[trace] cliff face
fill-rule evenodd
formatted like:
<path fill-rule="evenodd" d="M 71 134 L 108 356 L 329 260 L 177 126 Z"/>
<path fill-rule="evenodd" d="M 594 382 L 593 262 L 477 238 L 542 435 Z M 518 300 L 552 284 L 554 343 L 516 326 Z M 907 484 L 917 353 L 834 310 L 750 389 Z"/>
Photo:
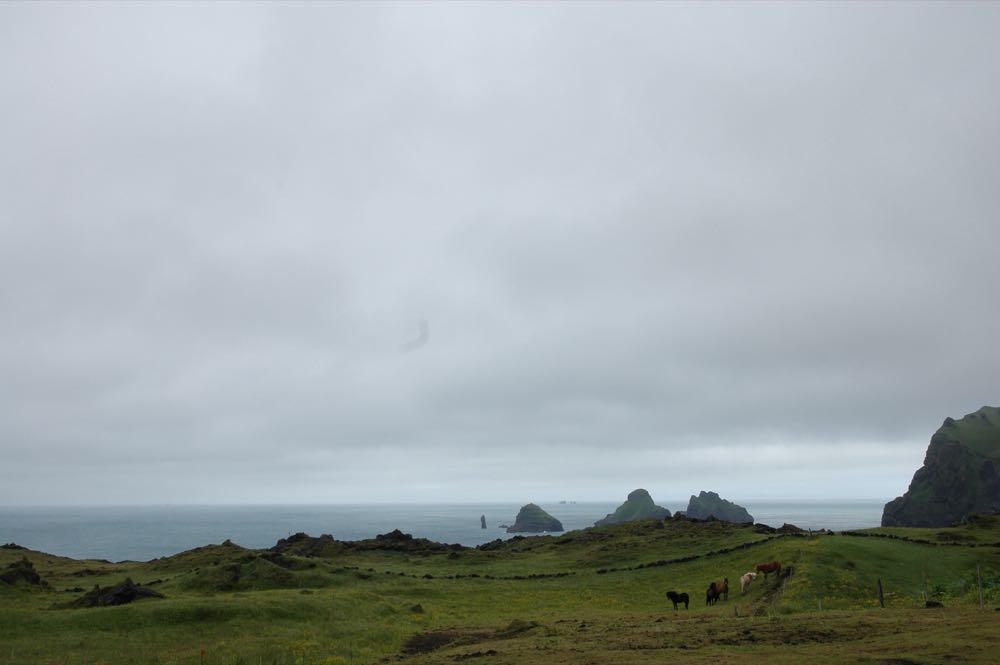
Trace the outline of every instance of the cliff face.
<path fill-rule="evenodd" d="M 696 519 L 706 519 L 712 516 L 719 520 L 736 523 L 752 523 L 754 519 L 745 508 L 722 498 L 717 493 L 701 491 L 697 497 L 692 495 L 689 500 L 688 508 L 685 512 L 686 517 Z"/>
<path fill-rule="evenodd" d="M 1000 408 L 986 406 L 958 421 L 948 417 L 930 440 L 923 466 L 917 470 L 906 493 L 885 505 L 881 526 L 942 527 L 949 526 L 958 522 L 969 513 L 1000 513 Z"/>
<path fill-rule="evenodd" d="M 507 528 L 507 533 L 516 533 L 520 532 L 527 533 L 560 532 L 564 530 L 561 522 L 550 515 L 536 504 L 530 503 L 521 508 L 513 525 Z"/>
<path fill-rule="evenodd" d="M 663 519 L 671 516 L 670 511 L 655 504 L 647 490 L 643 489 L 636 489 L 627 496 L 627 500 L 612 513 L 595 523 L 595 526 L 602 526 L 643 519 Z"/>

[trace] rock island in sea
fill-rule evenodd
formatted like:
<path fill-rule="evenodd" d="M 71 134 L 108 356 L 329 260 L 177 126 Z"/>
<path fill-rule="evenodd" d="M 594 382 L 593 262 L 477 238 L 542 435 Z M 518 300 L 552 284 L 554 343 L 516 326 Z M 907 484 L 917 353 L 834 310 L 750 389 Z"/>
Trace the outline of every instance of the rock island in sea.
<path fill-rule="evenodd" d="M 521 508 L 516 518 L 515 523 L 507 528 L 507 533 L 527 533 L 560 532 L 564 530 L 563 526 L 560 521 L 550 515 L 536 504 L 530 503 Z"/>
<path fill-rule="evenodd" d="M 612 513 L 595 522 L 595 526 L 603 526 L 644 519 L 661 519 L 668 518 L 672 515 L 668 509 L 655 505 L 648 491 L 640 488 L 629 493 L 625 502 Z"/>
<path fill-rule="evenodd" d="M 692 495 L 689 500 L 688 508 L 684 513 L 686 517 L 694 519 L 706 519 L 713 517 L 719 520 L 740 524 L 745 523 L 752 523 L 754 519 L 745 508 L 722 498 L 717 493 L 710 491 L 701 491 L 697 497 Z"/>

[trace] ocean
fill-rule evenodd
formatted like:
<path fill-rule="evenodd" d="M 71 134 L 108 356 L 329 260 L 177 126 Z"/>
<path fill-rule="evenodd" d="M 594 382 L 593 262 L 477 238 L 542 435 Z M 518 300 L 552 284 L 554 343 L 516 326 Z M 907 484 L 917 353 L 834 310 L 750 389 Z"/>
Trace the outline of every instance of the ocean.
<path fill-rule="evenodd" d="M 286 505 L 230 506 L 208 505 L 41 507 L 0 507 L 0 544 L 12 542 L 39 551 L 76 558 L 145 561 L 228 539 L 242 546 L 254 548 L 270 547 L 279 539 L 301 531 L 314 536 L 329 533 L 339 540 L 360 540 L 397 529 L 410 534 L 440 542 L 474 546 L 499 538 L 511 537 L 499 526 L 513 523 L 520 503 L 484 503 L 480 504 L 386 505 Z M 803 528 L 841 530 L 879 526 L 885 500 L 842 501 L 743 502 L 756 521 L 776 527 L 787 522 Z M 561 521 L 567 531 L 585 528 L 614 510 L 621 502 L 540 503 L 545 510 Z M 657 502 L 673 512 L 686 509 L 686 501 Z M 480 516 L 486 516 L 487 528 L 481 529 Z"/>

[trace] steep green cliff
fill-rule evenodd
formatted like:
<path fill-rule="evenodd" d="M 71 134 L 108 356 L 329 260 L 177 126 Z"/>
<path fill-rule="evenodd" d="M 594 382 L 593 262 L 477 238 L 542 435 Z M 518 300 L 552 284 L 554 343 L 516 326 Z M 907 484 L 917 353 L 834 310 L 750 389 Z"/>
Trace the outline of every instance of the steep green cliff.
<path fill-rule="evenodd" d="M 970 513 L 1000 513 L 1000 408 L 985 406 L 957 421 L 949 417 L 931 438 L 922 467 L 916 471 L 906 493 L 885 505 L 881 526 L 942 527 L 954 524 Z"/>

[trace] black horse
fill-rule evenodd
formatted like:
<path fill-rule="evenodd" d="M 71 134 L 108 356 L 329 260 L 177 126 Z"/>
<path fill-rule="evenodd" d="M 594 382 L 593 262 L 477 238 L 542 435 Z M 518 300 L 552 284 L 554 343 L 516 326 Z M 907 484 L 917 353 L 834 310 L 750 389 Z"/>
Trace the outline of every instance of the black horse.
<path fill-rule="evenodd" d="M 677 612 L 679 603 L 683 603 L 686 609 L 688 609 L 689 597 L 687 593 L 679 593 L 672 591 L 667 591 L 666 596 L 672 601 L 675 612 L 676 610 Z"/>

